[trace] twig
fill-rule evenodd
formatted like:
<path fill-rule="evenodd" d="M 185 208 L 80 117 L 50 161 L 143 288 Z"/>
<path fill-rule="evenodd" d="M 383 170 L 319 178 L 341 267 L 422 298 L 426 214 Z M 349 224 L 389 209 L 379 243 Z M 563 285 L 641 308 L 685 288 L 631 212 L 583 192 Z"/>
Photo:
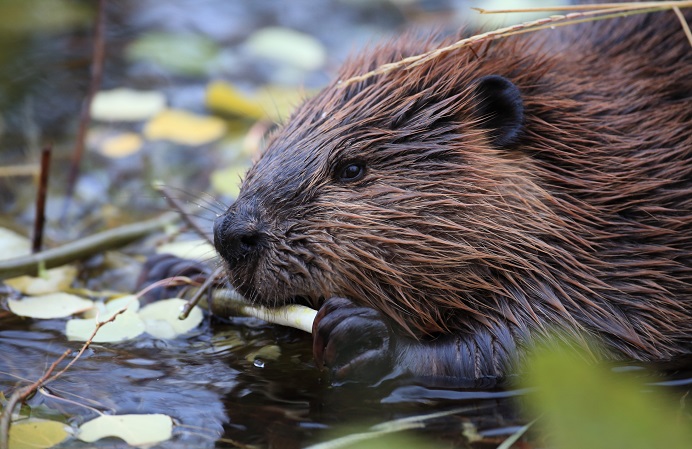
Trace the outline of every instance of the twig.
<path fill-rule="evenodd" d="M 212 285 L 223 272 L 223 268 L 218 268 L 213 272 L 212 272 L 197 290 L 194 294 L 185 304 L 178 318 L 181 320 L 183 320 L 187 318 L 190 312 L 198 303 L 205 292 L 209 291 Z"/>
<path fill-rule="evenodd" d="M 52 149 L 52 145 L 49 145 L 43 148 L 41 158 L 41 165 L 36 206 L 34 226 L 34 231 L 32 247 L 32 253 L 36 253 L 41 250 L 43 238 L 45 221 L 45 206 L 47 193 Z"/>
<path fill-rule="evenodd" d="M 40 168 L 38 164 L 25 164 L 21 165 L 1 166 L 0 169 L 0 178 L 7 177 L 32 176 L 39 174 Z"/>
<path fill-rule="evenodd" d="M 154 189 L 162 193 L 169 206 L 179 213 L 184 222 L 200 236 L 213 245 L 213 241 L 205 231 L 201 229 L 197 223 L 192 218 L 178 199 L 174 197 L 166 185 L 158 184 L 154 185 Z"/>
<path fill-rule="evenodd" d="M 400 68 L 410 69 L 435 59 L 449 52 L 477 44 L 524 33 L 537 31 L 542 29 L 569 26 L 585 22 L 590 22 L 672 9 L 676 7 L 685 7 L 692 6 L 691 0 L 683 2 L 656 2 L 640 4 L 634 3 L 615 4 L 617 8 L 598 9 L 585 12 L 576 12 L 563 15 L 557 15 L 499 29 L 472 36 L 458 41 L 450 45 L 417 55 L 405 58 L 399 61 L 382 65 L 375 69 L 362 75 L 355 76 L 348 79 L 339 81 L 338 87 L 343 88 L 357 82 L 363 81 L 373 76 L 387 73 Z"/>
<path fill-rule="evenodd" d="M 97 4 L 97 14 L 95 19 L 94 38 L 94 43 L 92 51 L 91 80 L 87 95 L 82 105 L 78 130 L 68 178 L 67 190 L 62 212 L 62 221 L 66 219 L 71 200 L 73 196 L 77 179 L 79 175 L 81 162 L 84 150 L 86 133 L 90 118 L 90 108 L 94 97 L 101 84 L 105 55 L 105 41 L 104 37 L 105 19 L 105 0 L 99 0 Z"/>
<path fill-rule="evenodd" d="M 691 46 L 692 46 L 692 32 L 690 29 L 689 25 L 686 20 L 679 7 L 674 7 L 673 10 L 677 16 L 680 22 L 684 32 L 689 41 Z"/>
<path fill-rule="evenodd" d="M 35 391 L 41 386 L 45 384 L 55 368 L 68 356 L 71 350 L 67 349 L 56 361 L 54 361 L 49 367 L 43 375 L 37 381 L 30 385 L 22 388 L 16 391 L 10 396 L 4 409 L 0 417 L 0 449 L 9 449 L 9 430 L 12 414 L 17 404 L 23 402 L 31 393 Z"/>
<path fill-rule="evenodd" d="M 242 315 L 252 317 L 258 318 L 271 323 L 295 328 L 310 333 L 312 332 L 312 325 L 317 312 L 309 307 L 293 304 L 271 309 L 252 305 L 236 291 L 231 289 L 217 289 L 213 294 L 216 300 L 223 301 L 225 306 Z"/>
<path fill-rule="evenodd" d="M 0 260 L 0 280 L 6 279 L 22 275 L 37 275 L 41 263 L 46 269 L 58 266 L 110 249 L 120 247 L 169 225 L 178 219 L 178 214 L 171 212 L 150 220 L 126 225 L 98 233 L 64 245 L 60 247 L 51 249 L 27 256 L 12 259 Z"/>
<path fill-rule="evenodd" d="M 82 355 L 90 345 L 99 330 L 102 326 L 115 320 L 115 318 L 126 311 L 127 307 L 123 307 L 112 315 L 109 319 L 102 322 L 97 322 L 94 330 L 89 338 L 83 345 L 78 354 L 61 370 L 55 374 L 52 374 L 55 369 L 72 351 L 67 349 L 57 360 L 53 362 L 42 376 L 35 382 L 14 392 L 10 397 L 0 417 L 0 449 L 9 449 L 9 430 L 12 414 L 16 405 L 22 402 L 33 392 L 58 378 L 70 368 Z"/>

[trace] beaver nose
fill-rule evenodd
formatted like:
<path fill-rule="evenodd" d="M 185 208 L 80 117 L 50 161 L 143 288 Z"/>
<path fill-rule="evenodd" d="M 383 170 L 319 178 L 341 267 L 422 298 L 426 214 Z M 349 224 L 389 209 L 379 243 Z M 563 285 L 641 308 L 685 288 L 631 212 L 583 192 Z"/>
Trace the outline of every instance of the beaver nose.
<path fill-rule="evenodd" d="M 249 213 L 237 210 L 230 209 L 227 213 L 217 218 L 214 222 L 214 244 L 217 251 L 229 264 L 234 265 L 239 263 L 243 260 L 257 255 L 261 249 L 265 239 L 265 235 L 261 228 L 261 224 L 259 220 Z"/>

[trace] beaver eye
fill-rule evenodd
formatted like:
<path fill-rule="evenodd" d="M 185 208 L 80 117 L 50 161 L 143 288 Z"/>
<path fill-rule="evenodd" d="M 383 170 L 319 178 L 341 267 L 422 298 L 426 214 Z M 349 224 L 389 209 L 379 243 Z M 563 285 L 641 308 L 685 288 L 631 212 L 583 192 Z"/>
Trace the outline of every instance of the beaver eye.
<path fill-rule="evenodd" d="M 337 174 L 339 181 L 345 182 L 349 182 L 356 181 L 362 178 L 365 174 L 365 164 L 358 162 L 353 162 L 345 165 L 340 168 Z"/>

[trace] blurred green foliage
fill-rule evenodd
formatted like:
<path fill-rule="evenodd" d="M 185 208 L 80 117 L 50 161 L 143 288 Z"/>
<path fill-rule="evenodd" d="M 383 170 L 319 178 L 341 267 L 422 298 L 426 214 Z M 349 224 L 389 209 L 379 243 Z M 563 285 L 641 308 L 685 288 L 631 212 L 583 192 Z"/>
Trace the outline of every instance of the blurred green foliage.
<path fill-rule="evenodd" d="M 692 418 L 679 399 L 666 396 L 660 391 L 653 391 L 642 382 L 641 376 L 635 377 L 630 372 L 612 372 L 606 366 L 590 364 L 570 350 L 555 348 L 549 350 L 538 350 L 527 362 L 525 385 L 537 388 L 525 398 L 532 412 L 540 418 L 536 424 L 555 449 L 615 449 L 619 448 L 636 449 L 689 449 L 692 445 Z"/>
<path fill-rule="evenodd" d="M 67 0 L 0 0 L 0 38 L 10 34 L 17 34 L 29 32 L 58 32 L 80 24 L 90 24 L 92 13 L 86 2 L 79 2 Z"/>

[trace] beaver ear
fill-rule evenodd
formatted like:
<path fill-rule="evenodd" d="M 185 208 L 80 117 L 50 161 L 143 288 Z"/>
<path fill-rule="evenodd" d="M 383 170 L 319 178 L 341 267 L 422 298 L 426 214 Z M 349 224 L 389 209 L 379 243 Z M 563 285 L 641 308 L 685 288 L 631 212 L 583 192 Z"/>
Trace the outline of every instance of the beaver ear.
<path fill-rule="evenodd" d="M 483 127 L 487 128 L 491 133 L 493 144 L 500 147 L 513 143 L 519 135 L 523 127 L 524 115 L 524 108 L 520 92 L 516 85 L 509 80 L 499 75 L 489 75 L 481 78 L 474 83 L 476 107 L 474 113 L 481 122 Z"/>

